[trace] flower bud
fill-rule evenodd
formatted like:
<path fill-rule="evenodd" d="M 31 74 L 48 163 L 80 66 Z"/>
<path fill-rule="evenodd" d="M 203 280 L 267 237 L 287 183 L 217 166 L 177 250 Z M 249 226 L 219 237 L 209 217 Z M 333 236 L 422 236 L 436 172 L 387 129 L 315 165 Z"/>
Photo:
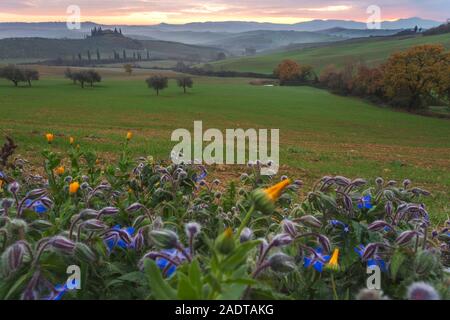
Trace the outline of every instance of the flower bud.
<path fill-rule="evenodd" d="M 350 183 L 355 187 L 360 187 L 368 183 L 367 182 L 367 181 L 363 179 L 359 178 L 355 179 Z"/>
<path fill-rule="evenodd" d="M 331 245 L 330 240 L 326 236 L 319 234 L 317 237 L 320 244 L 324 250 L 324 251 L 328 253 L 331 252 Z"/>
<path fill-rule="evenodd" d="M 290 272 L 294 270 L 296 266 L 295 263 L 294 258 L 283 253 L 276 253 L 269 257 L 268 262 L 269 264 L 271 269 L 276 272 L 286 273 Z"/>
<path fill-rule="evenodd" d="M 109 216 L 116 215 L 120 210 L 118 208 L 112 207 L 105 207 L 99 211 L 98 217 L 100 217 L 104 215 Z"/>
<path fill-rule="evenodd" d="M 383 178 L 379 177 L 378 176 L 375 180 L 375 182 L 379 187 L 383 187 L 382 186 L 384 182 Z"/>
<path fill-rule="evenodd" d="M 46 194 L 48 190 L 40 188 L 42 189 L 35 189 L 30 191 L 26 194 L 26 198 L 31 199 L 37 198 L 42 196 Z"/>
<path fill-rule="evenodd" d="M 384 190 L 383 193 L 385 198 L 390 201 L 395 201 L 395 195 L 393 191 L 391 190 Z"/>
<path fill-rule="evenodd" d="M 2 203 L 2 208 L 7 209 L 11 208 L 11 207 L 14 202 L 12 199 L 3 199 L 1 203 Z"/>
<path fill-rule="evenodd" d="M 107 228 L 106 224 L 101 221 L 97 219 L 89 219 L 82 223 L 82 225 L 83 229 L 89 232 L 95 232 L 104 230 Z"/>
<path fill-rule="evenodd" d="M 299 221 L 306 226 L 316 228 L 320 228 L 322 227 L 322 223 L 315 217 L 311 215 L 306 215 L 299 218 Z"/>
<path fill-rule="evenodd" d="M 60 236 L 55 236 L 49 240 L 49 244 L 54 248 L 62 252 L 72 254 L 75 247 L 75 243 L 67 238 Z"/>
<path fill-rule="evenodd" d="M 392 229 L 392 226 L 388 223 L 382 220 L 378 220 L 373 222 L 368 226 L 368 230 L 371 231 L 379 231 L 384 229 L 387 227 L 390 229 Z"/>
<path fill-rule="evenodd" d="M 7 276 L 15 272 L 21 268 L 23 264 L 24 258 L 26 251 L 25 246 L 19 241 L 8 247 L 3 253 L 1 257 L 1 264 L 4 272 L 6 276 Z"/>
<path fill-rule="evenodd" d="M 357 294 L 356 299 L 359 300 L 386 300 L 387 298 L 383 296 L 383 294 L 381 290 L 367 289 L 363 289 Z"/>
<path fill-rule="evenodd" d="M 36 230 L 43 231 L 44 231 L 52 227 L 53 225 L 52 223 L 46 220 L 34 220 L 30 225 L 30 227 Z"/>
<path fill-rule="evenodd" d="M 362 260 L 365 261 L 366 261 L 372 258 L 375 254 L 376 253 L 379 246 L 377 243 L 369 243 L 364 249 L 362 253 Z"/>
<path fill-rule="evenodd" d="M 175 248 L 178 244 L 179 241 L 178 236 L 175 232 L 172 231 L 167 229 L 162 229 L 164 230 L 152 230 L 149 234 L 150 237 L 155 244 L 163 249 L 171 249 Z"/>
<path fill-rule="evenodd" d="M 96 217 L 98 214 L 99 213 L 95 210 L 91 209 L 83 209 L 79 214 L 79 216 L 81 219 L 92 218 Z"/>
<path fill-rule="evenodd" d="M 390 201 L 387 201 L 385 205 L 385 211 L 387 216 L 390 217 L 392 216 L 394 210 L 393 205 L 394 204 Z"/>
<path fill-rule="evenodd" d="M 339 186 L 343 187 L 347 187 L 351 182 L 351 180 L 345 177 L 341 176 L 338 176 L 334 177 L 334 182 Z"/>
<path fill-rule="evenodd" d="M 131 248 L 133 248 L 136 250 L 141 250 L 144 246 L 145 240 L 142 232 L 140 230 L 133 238 L 131 244 Z"/>
<path fill-rule="evenodd" d="M 250 228 L 246 227 L 245 227 L 242 231 L 240 235 L 240 243 L 243 243 L 252 240 L 253 236 L 253 232 Z"/>
<path fill-rule="evenodd" d="M 26 233 L 28 229 L 28 225 L 26 221 L 21 219 L 12 219 L 9 224 L 8 227 L 12 234 L 17 234 L 21 232 Z"/>
<path fill-rule="evenodd" d="M 397 238 L 395 242 L 397 243 L 395 244 L 402 246 L 408 244 L 414 237 L 418 235 L 418 232 L 414 230 L 408 230 L 410 231 L 405 231 L 400 234 Z"/>
<path fill-rule="evenodd" d="M 296 224 L 290 220 L 286 219 L 284 219 L 281 223 L 282 228 L 284 232 L 285 233 L 290 235 L 294 238 L 297 234 L 298 233 L 296 227 L 297 229 L 297 224 Z"/>
<path fill-rule="evenodd" d="M 80 260 L 87 262 L 95 262 L 97 258 L 95 253 L 85 244 L 80 242 L 77 242 L 74 249 L 74 256 Z"/>
<path fill-rule="evenodd" d="M 407 189 L 408 187 L 411 183 L 412 182 L 408 179 L 406 179 L 403 181 L 403 185 L 404 189 Z"/>
<path fill-rule="evenodd" d="M 289 234 L 283 233 L 284 234 L 279 234 L 275 236 L 272 240 L 272 244 L 274 247 L 278 247 L 285 246 L 291 244 L 293 240 L 291 236 Z"/>
<path fill-rule="evenodd" d="M 185 231 L 188 238 L 194 238 L 200 233 L 201 229 L 201 225 L 195 222 L 190 222 L 185 225 Z"/>
<path fill-rule="evenodd" d="M 428 284 L 424 282 L 415 282 L 408 287 L 407 292 L 407 298 L 410 300 L 440 300 L 440 297 L 438 293 L 435 288 Z"/>
<path fill-rule="evenodd" d="M 223 254 L 226 255 L 230 253 L 234 250 L 235 246 L 235 242 L 233 236 L 233 232 L 231 228 L 227 228 L 222 234 L 218 236 L 215 242 L 215 246 L 218 251 Z"/>
<path fill-rule="evenodd" d="M 127 208 L 126 209 L 127 212 L 132 213 L 136 212 L 145 207 L 142 204 L 138 203 L 134 203 Z"/>
<path fill-rule="evenodd" d="M 18 192 L 20 189 L 20 184 L 17 182 L 15 181 L 11 183 L 8 186 L 8 191 L 13 194 L 19 193 Z"/>

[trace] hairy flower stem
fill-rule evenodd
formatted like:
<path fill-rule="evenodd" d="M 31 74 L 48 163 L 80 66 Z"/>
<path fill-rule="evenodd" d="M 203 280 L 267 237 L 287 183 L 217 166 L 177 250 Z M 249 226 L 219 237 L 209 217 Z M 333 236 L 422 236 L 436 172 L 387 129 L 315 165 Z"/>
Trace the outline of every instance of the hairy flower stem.
<path fill-rule="evenodd" d="M 182 252 L 182 255 L 186 257 L 186 259 L 190 262 L 192 262 L 192 257 L 188 254 L 186 252 L 184 247 L 178 242 L 176 246 L 176 248 L 181 254 Z"/>
<path fill-rule="evenodd" d="M 237 236 L 239 237 L 242 231 L 247 225 L 249 222 L 251 218 L 251 216 L 255 208 L 255 206 L 253 203 L 251 207 L 247 212 L 246 215 L 242 221 L 240 226 L 239 227 L 237 231 Z"/>
<path fill-rule="evenodd" d="M 339 299 L 336 288 L 336 284 L 334 279 L 334 275 L 332 273 L 331 276 L 331 280 L 334 297 L 334 300 L 339 300 Z"/>

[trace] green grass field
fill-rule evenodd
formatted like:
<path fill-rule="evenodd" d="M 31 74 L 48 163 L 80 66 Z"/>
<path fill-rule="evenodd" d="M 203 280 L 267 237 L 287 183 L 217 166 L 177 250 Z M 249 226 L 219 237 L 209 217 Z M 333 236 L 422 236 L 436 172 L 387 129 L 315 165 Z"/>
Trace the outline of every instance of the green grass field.
<path fill-rule="evenodd" d="M 288 173 L 303 180 L 310 186 L 323 175 L 339 174 L 352 177 L 396 179 L 411 178 L 415 184 L 433 190 L 435 199 L 431 203 L 434 216 L 442 221 L 449 213 L 448 200 L 450 181 L 450 126 L 448 120 L 437 119 L 413 115 L 371 105 L 358 99 L 336 96 L 324 91 L 308 87 L 270 87 L 250 86 L 247 79 L 196 78 L 195 88 L 185 96 L 172 79 L 169 87 L 159 98 L 154 92 L 147 88 L 142 73 L 127 77 L 109 71 L 100 85 L 94 88 L 81 89 L 58 75 L 52 75 L 53 69 L 41 72 L 45 77 L 31 88 L 23 87 L 15 88 L 4 80 L 0 80 L 0 126 L 2 131 L 14 136 L 20 147 L 18 153 L 34 162 L 41 161 L 40 152 L 46 145 L 43 135 L 47 132 L 53 132 L 56 136 L 54 147 L 62 150 L 68 147 L 68 136 L 74 136 L 80 144 L 101 152 L 101 160 L 108 161 L 121 148 L 127 129 L 136 133 L 131 145 L 134 155 L 152 155 L 160 159 L 167 159 L 174 143 L 170 142 L 171 131 L 177 128 L 193 129 L 193 120 L 203 120 L 204 130 L 208 128 L 280 128 L 280 135 L 282 173 Z M 240 168 L 227 169 L 217 168 L 218 174 L 231 178 L 238 177 Z"/>
<path fill-rule="evenodd" d="M 318 71 L 330 64 L 334 64 L 339 67 L 350 61 L 355 62 L 362 62 L 372 66 L 381 63 L 394 52 L 406 49 L 415 45 L 428 44 L 443 44 L 446 48 L 450 48 L 450 34 L 444 34 L 435 36 L 420 36 L 416 37 L 366 39 L 340 43 L 332 43 L 327 46 L 316 48 L 301 49 L 289 51 L 283 51 L 271 54 L 251 57 L 231 59 L 217 62 L 212 64 L 216 70 L 229 70 L 245 72 L 271 73 L 280 62 L 284 59 L 292 59 L 300 63 L 312 65 Z"/>

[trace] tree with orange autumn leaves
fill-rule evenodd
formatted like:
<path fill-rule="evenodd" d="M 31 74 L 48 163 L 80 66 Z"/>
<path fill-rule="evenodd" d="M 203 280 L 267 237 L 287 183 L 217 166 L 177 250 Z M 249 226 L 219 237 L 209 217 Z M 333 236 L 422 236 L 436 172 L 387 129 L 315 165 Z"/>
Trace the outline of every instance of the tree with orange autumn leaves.
<path fill-rule="evenodd" d="M 432 97 L 444 99 L 448 99 L 450 87 L 450 53 L 445 51 L 444 47 L 440 45 L 423 45 L 414 47 L 406 51 L 393 54 L 386 63 L 381 66 L 381 70 L 383 74 L 383 85 L 386 95 L 389 99 L 393 99 L 401 95 L 405 98 L 407 106 L 409 110 L 420 108 L 424 99 Z"/>
<path fill-rule="evenodd" d="M 300 65 L 296 62 L 290 59 L 286 59 L 281 62 L 274 71 L 274 75 L 280 80 L 280 84 L 283 85 L 289 82 L 304 82 L 310 79 L 313 75 L 313 68 L 308 65 Z"/>

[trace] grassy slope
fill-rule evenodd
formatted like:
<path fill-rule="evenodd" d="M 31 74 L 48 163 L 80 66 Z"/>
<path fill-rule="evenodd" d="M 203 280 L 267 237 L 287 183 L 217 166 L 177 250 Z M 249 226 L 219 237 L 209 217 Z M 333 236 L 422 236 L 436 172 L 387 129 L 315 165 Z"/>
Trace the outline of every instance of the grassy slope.
<path fill-rule="evenodd" d="M 442 212 L 449 213 L 447 197 L 450 183 L 449 160 L 450 144 L 448 137 L 450 133 L 449 121 L 422 117 L 379 108 L 356 99 L 334 96 L 327 92 L 307 87 L 255 87 L 246 84 L 248 80 L 203 78 L 196 80 L 197 84 L 191 93 L 183 95 L 172 80 L 170 88 L 158 97 L 143 84 L 144 75 L 137 74 L 124 80 L 111 74 L 101 86 L 83 90 L 60 78 L 44 79 L 31 88 L 13 88 L 8 82 L 0 81 L 0 127 L 14 136 L 21 147 L 19 152 L 29 158 L 39 160 L 38 154 L 46 146 L 42 135 L 49 130 L 57 134 L 55 148 L 66 148 L 68 135 L 74 135 L 81 144 L 93 147 L 107 157 L 119 150 L 126 130 L 131 129 L 137 133 L 132 145 L 133 153 L 141 155 L 151 154 L 160 158 L 167 158 L 171 148 L 170 135 L 174 128 L 192 128 L 194 120 L 203 120 L 204 128 L 281 128 L 281 163 L 288 166 L 282 169 L 302 178 L 309 185 L 324 174 L 342 174 L 351 177 L 363 176 L 370 179 L 379 175 L 389 179 L 401 179 L 407 177 L 419 184 L 436 192 L 438 198 L 431 208 L 440 212 L 439 217 L 446 219 Z"/>
<path fill-rule="evenodd" d="M 403 50 L 412 46 L 424 44 L 444 44 L 446 48 L 450 48 L 450 34 L 442 34 L 444 35 L 408 38 L 368 39 L 339 43 L 334 43 L 324 47 L 280 52 L 268 55 L 264 55 L 253 57 L 233 59 L 217 62 L 213 64 L 216 69 L 265 73 L 271 73 L 278 63 L 284 59 L 293 59 L 301 63 L 313 65 L 318 70 L 332 63 L 340 67 L 348 61 L 361 61 L 370 64 L 382 63 L 392 52 Z"/>

